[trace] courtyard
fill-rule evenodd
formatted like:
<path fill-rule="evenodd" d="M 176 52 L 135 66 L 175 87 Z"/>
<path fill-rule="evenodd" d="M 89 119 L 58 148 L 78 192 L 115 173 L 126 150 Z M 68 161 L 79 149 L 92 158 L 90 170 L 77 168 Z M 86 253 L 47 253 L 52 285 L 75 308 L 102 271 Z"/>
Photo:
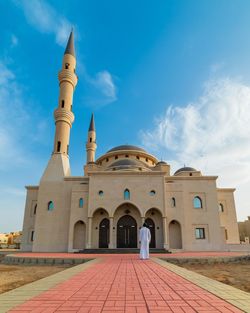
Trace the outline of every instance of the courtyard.
<path fill-rule="evenodd" d="M 0 295 L 0 312 L 94 312 L 120 313 L 131 312 L 154 312 L 250 312 L 250 294 L 230 286 L 226 285 L 160 259 L 163 255 L 152 255 L 150 260 L 141 261 L 136 254 L 118 255 L 90 255 L 93 259 L 88 262 L 71 267 L 55 274 Z M 81 254 L 71 254 L 19 253 L 19 258 L 64 258 L 68 262 L 70 258 L 83 258 Z M 180 258 L 191 256 L 207 257 L 236 256 L 240 253 L 204 253 L 179 253 Z M 36 268 L 28 265 L 21 265 L 32 270 Z M 87 254 L 86 259 L 91 257 Z M 21 266 L 19 265 L 7 265 L 11 266 Z"/>

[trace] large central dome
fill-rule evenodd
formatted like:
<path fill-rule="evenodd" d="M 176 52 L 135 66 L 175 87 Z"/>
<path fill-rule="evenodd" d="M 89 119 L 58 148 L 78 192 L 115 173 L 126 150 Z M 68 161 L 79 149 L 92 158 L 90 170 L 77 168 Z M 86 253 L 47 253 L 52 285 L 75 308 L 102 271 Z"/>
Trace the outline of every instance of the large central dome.
<path fill-rule="evenodd" d="M 145 150 L 139 147 L 132 145 L 121 145 L 116 147 L 115 147 L 109 150 L 107 153 L 116 151 L 125 150 L 132 150 L 146 152 Z"/>

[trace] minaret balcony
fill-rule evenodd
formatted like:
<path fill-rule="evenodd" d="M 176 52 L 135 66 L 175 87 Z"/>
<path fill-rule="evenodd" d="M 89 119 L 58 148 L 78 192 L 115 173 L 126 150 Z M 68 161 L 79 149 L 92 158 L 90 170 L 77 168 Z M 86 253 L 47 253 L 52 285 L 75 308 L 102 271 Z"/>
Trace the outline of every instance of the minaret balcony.
<path fill-rule="evenodd" d="M 64 69 L 58 73 L 58 78 L 61 84 L 63 81 L 67 81 L 72 84 L 74 88 L 75 88 L 75 87 L 77 83 L 77 78 L 76 74 L 71 71 L 67 69 Z"/>
<path fill-rule="evenodd" d="M 69 124 L 70 126 L 71 127 L 74 120 L 74 114 L 72 112 L 65 109 L 59 108 L 54 111 L 54 117 L 56 122 L 61 121 L 63 121 Z"/>

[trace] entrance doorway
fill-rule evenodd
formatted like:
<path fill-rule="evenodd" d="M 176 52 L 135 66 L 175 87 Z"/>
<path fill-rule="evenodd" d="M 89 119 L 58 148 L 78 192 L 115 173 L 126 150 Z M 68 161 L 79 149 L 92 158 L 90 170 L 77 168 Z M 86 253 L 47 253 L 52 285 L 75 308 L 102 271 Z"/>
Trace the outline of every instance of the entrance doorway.
<path fill-rule="evenodd" d="M 100 222 L 99 229 L 99 248 L 108 248 L 109 240 L 109 219 L 105 218 Z"/>
<path fill-rule="evenodd" d="M 135 219 L 129 215 L 125 215 L 118 220 L 117 227 L 117 248 L 137 248 L 137 224 Z"/>
<path fill-rule="evenodd" d="M 149 227 L 151 234 L 151 239 L 149 247 L 152 248 L 156 248 L 155 232 L 155 225 L 154 221 L 150 218 L 147 218 L 145 221 L 145 222 Z"/>

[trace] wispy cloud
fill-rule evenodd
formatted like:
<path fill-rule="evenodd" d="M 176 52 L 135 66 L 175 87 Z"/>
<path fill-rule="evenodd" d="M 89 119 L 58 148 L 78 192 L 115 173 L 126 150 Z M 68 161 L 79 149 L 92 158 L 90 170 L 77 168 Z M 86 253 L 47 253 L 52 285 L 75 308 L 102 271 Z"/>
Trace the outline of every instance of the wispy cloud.
<path fill-rule="evenodd" d="M 111 74 L 107 71 L 103 71 L 99 72 L 94 76 L 96 77 L 91 77 L 86 73 L 85 72 L 86 81 L 95 89 L 94 91 L 95 95 L 89 102 L 91 105 L 100 107 L 107 104 L 111 103 L 117 100 L 117 87 L 115 86 L 114 79 Z M 96 94 L 96 90 L 100 91 Z"/>
<path fill-rule="evenodd" d="M 18 45 L 18 38 L 13 34 L 11 34 L 11 47 L 14 47 Z"/>
<path fill-rule="evenodd" d="M 93 84 L 97 86 L 102 92 L 102 93 L 112 101 L 116 100 L 116 88 L 111 74 L 107 71 L 104 71 L 97 73 L 96 78 L 97 79 L 93 80 Z"/>
<path fill-rule="evenodd" d="M 59 45 L 64 46 L 68 38 L 70 31 L 72 27 L 72 23 L 63 16 L 56 11 L 50 4 L 45 1 L 39 0 L 22 0 L 20 1 L 14 0 L 14 3 L 22 9 L 28 22 L 40 32 L 49 34 L 50 33 L 54 34 L 56 41 Z"/>
<path fill-rule="evenodd" d="M 47 119 L 42 117 L 37 109 L 36 109 L 35 113 L 32 109 L 32 103 L 29 98 L 25 94 L 22 86 L 18 81 L 14 73 L 4 62 L 0 60 L 0 122 L 1 126 L 0 131 L 0 170 L 4 171 L 9 170 L 9 167 L 13 167 L 25 164 L 30 160 L 29 154 L 28 152 L 32 144 L 38 141 L 41 143 L 46 135 Z"/>
<path fill-rule="evenodd" d="M 184 165 L 192 166 L 200 170 L 205 174 L 212 174 L 219 175 L 219 185 L 227 187 L 237 187 L 237 200 L 239 211 L 239 217 L 242 218 L 249 214 L 250 201 L 248 195 L 242 191 L 247 185 L 250 190 L 250 143 L 250 87 L 238 80 L 226 79 L 209 80 L 204 86 L 204 91 L 200 98 L 196 101 L 182 106 L 169 106 L 166 111 L 163 117 L 160 117 L 155 120 L 156 125 L 154 129 L 142 131 L 140 134 L 144 145 L 148 148 L 161 154 L 172 165 L 174 170 Z"/>
<path fill-rule="evenodd" d="M 23 188 L 21 189 L 13 187 L 9 187 L 5 188 L 1 191 L 4 193 L 12 196 L 19 197 L 25 197 L 26 193 L 25 189 Z"/>
<path fill-rule="evenodd" d="M 15 80 L 15 75 L 4 63 L 0 62 L 0 121 L 1 125 L 0 136 L 0 169 L 6 169 L 6 165 L 10 162 L 13 157 L 15 157 L 15 164 L 21 162 L 25 160 L 20 152 L 22 147 L 17 139 L 17 134 L 21 135 L 20 130 L 23 129 L 29 118 L 28 114 L 24 109 L 21 98 L 21 90 Z"/>

